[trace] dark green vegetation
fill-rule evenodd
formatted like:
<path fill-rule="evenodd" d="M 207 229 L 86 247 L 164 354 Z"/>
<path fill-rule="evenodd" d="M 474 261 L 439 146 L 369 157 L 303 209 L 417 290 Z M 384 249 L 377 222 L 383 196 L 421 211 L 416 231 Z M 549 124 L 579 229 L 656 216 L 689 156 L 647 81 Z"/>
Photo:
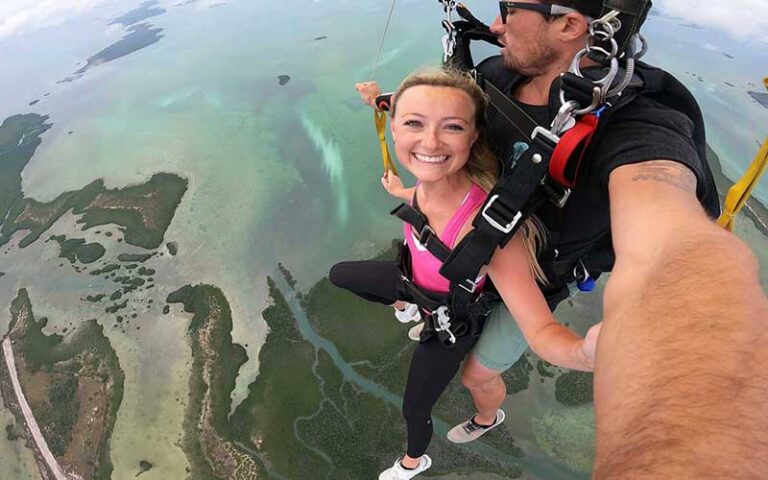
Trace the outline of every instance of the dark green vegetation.
<path fill-rule="evenodd" d="M 587 404 L 593 402 L 593 374 L 589 372 L 570 371 L 557 378 L 555 395 L 557 401 L 565 405 L 572 406 Z"/>
<path fill-rule="evenodd" d="M 15 423 L 10 423 L 5 427 L 7 439 L 10 441 L 14 441 L 20 438 L 22 438 L 22 436 L 17 430 Z"/>
<path fill-rule="evenodd" d="M 109 273 L 120 268 L 120 264 L 109 264 L 99 269 L 97 269 L 90 272 L 91 275 L 99 275 Z"/>
<path fill-rule="evenodd" d="M 193 362 L 189 385 L 190 389 L 189 400 L 184 422 L 185 433 L 182 444 L 190 464 L 190 479 L 256 479 L 263 470 L 253 457 L 234 443 L 239 439 L 234 433 L 238 422 L 230 422 L 227 417 L 231 406 L 230 394 L 234 388 L 238 370 L 247 359 L 247 354 L 241 345 L 232 343 L 231 332 L 232 324 L 231 314 L 227 300 L 219 289 L 209 285 L 191 286 L 187 285 L 167 296 L 167 303 L 182 303 L 184 311 L 193 314 L 187 331 L 191 341 Z M 250 439 L 244 439 L 243 444 L 250 444 Z"/>
<path fill-rule="evenodd" d="M 137 272 L 138 275 L 145 276 L 151 276 L 155 274 L 156 272 L 155 270 L 150 268 L 146 268 L 142 266 Z"/>
<path fill-rule="evenodd" d="M 177 254 L 178 250 L 178 244 L 175 242 L 167 242 L 166 245 L 168 251 L 171 256 L 175 256 Z"/>
<path fill-rule="evenodd" d="M 115 353 L 101 327 L 95 320 L 84 322 L 66 343 L 60 335 L 45 335 L 42 330 L 48 321 L 35 319 L 27 292 L 21 289 L 11 305 L 11 321 L 8 335 L 13 340 L 20 380 L 35 417 L 51 450 L 65 468 L 76 472 L 86 479 L 111 479 L 112 468 L 109 452 L 109 442 L 123 394 L 124 376 Z M 16 411 L 17 422 L 24 421 Z"/>
<path fill-rule="evenodd" d="M 68 259 L 72 263 L 78 261 L 85 264 L 91 263 L 101 258 L 106 252 L 104 248 L 101 244 L 95 242 L 86 244 L 84 239 L 67 239 L 62 235 L 57 236 L 52 236 L 48 239 L 58 242 L 60 246 L 60 257 Z"/>
<path fill-rule="evenodd" d="M 140 476 L 140 475 L 149 471 L 153 468 L 153 464 L 145 460 L 141 460 L 139 463 L 139 471 L 136 475 L 136 477 Z"/>
<path fill-rule="evenodd" d="M 126 300 L 121 303 L 117 303 L 105 309 L 106 313 L 108 313 L 113 314 L 122 309 L 126 308 L 128 300 Z"/>
<path fill-rule="evenodd" d="M 539 360 L 536 365 L 536 369 L 540 376 L 544 377 L 551 378 L 555 376 L 554 372 L 550 370 L 554 366 L 548 362 L 541 360 Z"/>
<path fill-rule="evenodd" d="M 166 10 L 162 8 L 155 8 L 154 6 L 158 4 L 158 0 L 150 0 L 143 3 L 137 8 L 126 13 L 112 20 L 108 25 L 117 24 L 121 24 L 124 26 L 129 26 L 151 17 L 160 15 L 166 12 Z"/>
<path fill-rule="evenodd" d="M 118 261 L 123 262 L 137 262 L 142 263 L 154 256 L 156 252 L 150 253 L 138 253 L 134 254 L 124 253 L 118 255 L 117 257 Z"/>
<path fill-rule="evenodd" d="M 39 413 L 34 414 L 46 433 L 46 439 L 53 454 L 57 457 L 62 457 L 71 443 L 73 430 L 80 411 L 80 404 L 77 398 L 77 394 L 79 383 L 77 377 L 72 374 L 55 380 L 49 391 L 48 400 L 49 408 L 38 409 Z"/>
<path fill-rule="evenodd" d="M 53 125 L 47 123 L 48 117 L 34 114 L 18 115 L 5 119 L 0 127 L 0 223 L 5 218 L 13 204 L 22 198 L 21 183 L 21 172 L 26 166 L 41 142 L 40 136 Z M 0 246 L 2 242 L 2 236 L 0 236 Z"/>
<path fill-rule="evenodd" d="M 288 284 L 291 289 L 296 289 L 297 283 L 295 279 L 290 272 L 282 263 L 278 263 L 278 268 Z"/>
<path fill-rule="evenodd" d="M 101 225 L 116 224 L 122 226 L 126 243 L 152 250 L 161 244 L 166 230 L 187 187 L 187 180 L 172 174 L 156 174 L 145 184 L 115 189 L 105 189 L 102 180 L 96 180 L 79 191 L 63 193 L 53 201 L 44 204 L 30 199 L 18 198 L 13 204 L 8 218 L 0 230 L 0 245 L 7 243 L 13 233 L 22 230 L 31 230 L 18 244 L 22 248 L 37 240 L 58 218 L 70 209 L 76 214 L 84 215 L 78 222 L 83 224 L 83 230 Z"/>
<path fill-rule="evenodd" d="M 127 30 L 129 33 L 120 40 L 110 45 L 94 55 L 88 58 L 86 65 L 74 73 L 75 77 L 70 77 L 68 80 L 74 79 L 81 75 L 91 68 L 117 59 L 156 43 L 163 37 L 161 28 L 155 28 L 148 24 L 144 23 L 130 26 Z"/>

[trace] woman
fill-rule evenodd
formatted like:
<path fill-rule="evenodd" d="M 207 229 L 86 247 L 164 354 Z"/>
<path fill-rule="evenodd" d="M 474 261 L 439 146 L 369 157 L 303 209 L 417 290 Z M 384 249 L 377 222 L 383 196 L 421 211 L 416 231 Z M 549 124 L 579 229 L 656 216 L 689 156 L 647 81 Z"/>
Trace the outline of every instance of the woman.
<path fill-rule="evenodd" d="M 487 104 L 483 92 L 471 78 L 461 73 L 435 70 L 414 73 L 404 81 L 393 96 L 391 112 L 391 131 L 398 161 L 419 180 L 416 187 L 404 188 L 399 178 L 391 174 L 384 177 L 382 182 L 387 191 L 400 198 L 413 200 L 427 218 L 430 227 L 448 248 L 453 248 L 472 228 L 472 222 L 496 179 L 497 164 L 481 137 Z M 555 321 L 536 283 L 539 271 L 535 258 L 535 247 L 539 236 L 534 221 L 529 221 L 504 248 L 496 251 L 487 269 L 475 283 L 482 289 L 487 273 L 535 352 L 549 362 L 566 368 L 592 370 L 595 347 L 594 338 L 588 343 Z M 412 357 L 404 398 L 403 413 L 407 426 L 407 452 L 379 476 L 379 480 L 407 480 L 431 467 L 431 459 L 425 453 L 432 436 L 431 411 L 437 400 L 458 370 L 462 361 L 476 342 L 478 333 L 452 336 L 450 349 L 436 335 L 423 336 Z M 401 308 L 414 299 L 403 286 L 401 269 L 395 262 L 341 262 L 332 268 L 329 279 L 336 285 L 349 290 L 369 300 Z M 448 293 L 449 281 L 439 274 L 440 262 L 420 244 L 410 225 L 405 224 L 404 232 L 409 258 L 407 268 L 412 274 L 409 281 L 437 296 Z M 435 313 L 421 310 L 426 316 Z"/>

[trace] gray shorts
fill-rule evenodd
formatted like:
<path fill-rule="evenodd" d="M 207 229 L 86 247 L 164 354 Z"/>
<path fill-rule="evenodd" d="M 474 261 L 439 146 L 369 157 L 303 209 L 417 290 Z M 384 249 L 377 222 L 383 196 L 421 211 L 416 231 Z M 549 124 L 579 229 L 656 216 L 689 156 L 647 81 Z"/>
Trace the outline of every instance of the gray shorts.
<path fill-rule="evenodd" d="M 516 363 L 528 348 L 528 344 L 514 319 L 503 302 L 499 302 L 493 309 L 486 320 L 484 328 L 479 339 L 470 353 L 485 367 L 498 372 L 504 372 Z"/>

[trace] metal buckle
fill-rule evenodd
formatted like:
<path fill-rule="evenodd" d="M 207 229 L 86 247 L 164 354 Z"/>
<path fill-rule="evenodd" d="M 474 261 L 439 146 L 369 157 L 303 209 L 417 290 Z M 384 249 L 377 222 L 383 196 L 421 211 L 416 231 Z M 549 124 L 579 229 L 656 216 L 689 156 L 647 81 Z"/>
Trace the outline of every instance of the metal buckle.
<path fill-rule="evenodd" d="M 471 294 L 474 294 L 478 286 L 478 284 L 472 280 L 466 279 L 459 283 L 458 282 L 458 286 Z M 470 286 L 466 286 L 467 283 Z"/>
<path fill-rule="evenodd" d="M 430 237 L 436 235 L 433 229 L 428 225 L 430 224 L 425 224 L 421 231 L 419 233 L 419 243 L 425 247 Z"/>
<path fill-rule="evenodd" d="M 488 223 L 496 229 L 506 234 L 510 233 L 514 227 L 520 220 L 522 217 L 522 213 L 518 211 L 509 224 L 503 225 L 494 219 L 489 216 L 488 211 L 499 197 L 499 194 L 494 194 L 483 209 L 481 213 L 483 217 Z"/>
<path fill-rule="evenodd" d="M 537 126 L 533 131 L 531 135 L 531 139 L 535 140 L 538 135 L 540 135 L 544 137 L 551 142 L 556 146 L 561 139 L 551 131 L 541 126 Z"/>
<path fill-rule="evenodd" d="M 571 194 L 571 189 L 566 187 L 562 187 L 562 191 L 558 192 L 547 180 L 547 176 L 542 180 L 541 184 L 544 189 L 545 190 L 550 201 L 559 208 L 563 208 L 567 202 Z M 557 187 L 560 187 L 559 183 Z"/>

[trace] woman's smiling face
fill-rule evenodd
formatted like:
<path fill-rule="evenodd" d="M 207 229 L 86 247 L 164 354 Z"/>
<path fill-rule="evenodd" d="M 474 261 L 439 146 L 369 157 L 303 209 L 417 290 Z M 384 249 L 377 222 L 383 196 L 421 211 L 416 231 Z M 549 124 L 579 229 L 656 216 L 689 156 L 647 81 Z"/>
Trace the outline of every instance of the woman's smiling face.
<path fill-rule="evenodd" d="M 475 107 L 469 95 L 460 89 L 452 87 L 418 85 L 407 89 L 396 99 L 395 114 L 391 121 L 391 129 L 399 162 L 421 182 L 436 182 L 449 177 L 463 169 L 469 158 L 471 148 L 478 135 L 475 123 Z"/>

